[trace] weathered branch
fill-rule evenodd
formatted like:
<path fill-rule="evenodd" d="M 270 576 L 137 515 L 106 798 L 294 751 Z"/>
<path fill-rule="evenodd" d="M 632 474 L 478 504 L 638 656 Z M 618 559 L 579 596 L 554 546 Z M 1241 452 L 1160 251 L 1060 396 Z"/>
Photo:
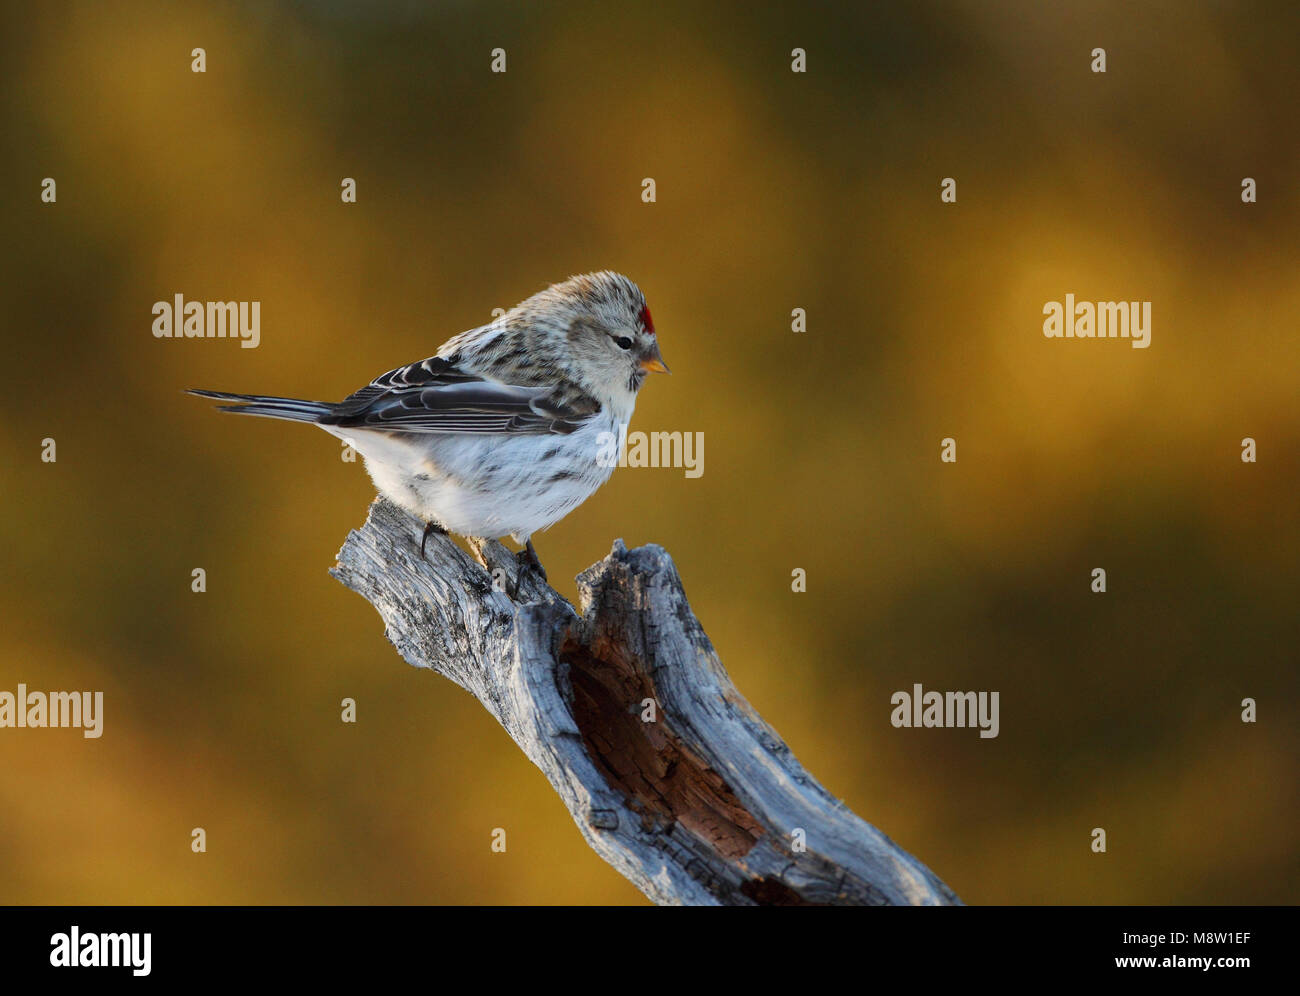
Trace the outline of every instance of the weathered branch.
<path fill-rule="evenodd" d="M 690 607 L 670 556 L 656 545 L 628 551 L 618 540 L 609 556 L 577 577 L 582 615 L 497 542 L 483 549 L 498 582 L 446 537 L 430 537 L 425 558 L 419 551 L 422 524 L 382 498 L 375 500 L 364 527 L 350 534 L 331 573 L 378 608 L 390 640 L 409 664 L 432 669 L 474 694 L 550 781 L 592 848 L 656 903 L 706 905 L 957 904 L 959 899 L 923 865 L 850 811 L 806 772 L 780 738 L 736 691 Z"/>

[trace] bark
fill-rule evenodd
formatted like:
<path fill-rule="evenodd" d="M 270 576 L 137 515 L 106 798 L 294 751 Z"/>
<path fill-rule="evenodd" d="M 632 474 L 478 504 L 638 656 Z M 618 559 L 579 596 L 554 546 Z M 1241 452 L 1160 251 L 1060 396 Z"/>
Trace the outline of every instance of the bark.
<path fill-rule="evenodd" d="M 655 903 L 703 905 L 815 905 L 960 904 L 956 896 L 933 873 L 824 789 L 733 686 L 702 627 L 691 611 L 673 561 L 654 544 L 629 551 L 617 540 L 609 556 L 578 576 L 579 611 L 495 541 L 483 547 L 491 575 L 445 536 L 430 536 L 424 559 L 419 552 L 423 524 L 383 498 L 377 498 L 363 527 L 349 534 L 331 574 L 372 603 L 385 621 L 386 635 L 407 662 L 446 676 L 475 696 L 546 776 L 591 847 Z"/>

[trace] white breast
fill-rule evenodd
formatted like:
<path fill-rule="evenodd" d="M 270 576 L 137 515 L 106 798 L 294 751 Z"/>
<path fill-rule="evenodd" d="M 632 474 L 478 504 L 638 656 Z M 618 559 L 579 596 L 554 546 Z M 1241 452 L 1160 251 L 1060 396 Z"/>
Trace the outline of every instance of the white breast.
<path fill-rule="evenodd" d="M 457 535 L 496 539 L 510 534 L 521 543 L 533 533 L 548 528 L 583 502 L 611 476 L 617 457 L 617 441 L 624 426 L 614 414 L 595 417 L 570 435 L 434 434 L 391 436 L 357 429 L 333 431 L 342 438 L 349 433 L 378 490 L 425 521 L 433 521 Z"/>

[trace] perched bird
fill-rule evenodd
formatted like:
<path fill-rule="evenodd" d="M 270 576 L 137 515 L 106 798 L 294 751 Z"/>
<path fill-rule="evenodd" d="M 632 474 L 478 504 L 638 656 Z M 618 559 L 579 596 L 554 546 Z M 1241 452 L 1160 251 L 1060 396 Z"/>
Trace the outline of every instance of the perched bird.
<path fill-rule="evenodd" d="M 608 479 L 618 458 L 610 459 L 611 442 L 622 439 L 647 372 L 666 372 L 644 294 L 627 276 L 604 271 L 572 277 L 537 293 L 487 325 L 453 336 L 430 358 L 388 371 L 339 403 L 195 390 L 189 393 L 237 404 L 219 406 L 224 411 L 311 423 L 355 446 L 380 492 L 426 522 L 421 551 L 431 532 L 465 536 L 482 563 L 481 542 L 509 535 L 524 548 L 520 558 L 546 578 L 530 536 L 565 517 Z"/>

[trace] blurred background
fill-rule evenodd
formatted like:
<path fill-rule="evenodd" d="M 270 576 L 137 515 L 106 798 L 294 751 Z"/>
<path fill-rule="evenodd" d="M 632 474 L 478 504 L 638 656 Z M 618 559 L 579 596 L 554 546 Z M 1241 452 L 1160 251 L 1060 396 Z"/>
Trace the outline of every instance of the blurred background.
<path fill-rule="evenodd" d="M 659 0 L 641 3 L 51 3 L 4 11 L 0 28 L 0 163 L 5 223 L 0 304 L 6 375 L 0 434 L 0 689 L 104 690 L 104 734 L 0 729 L 0 903 L 645 903 L 643 897 L 589 850 L 547 782 L 468 694 L 396 656 L 372 607 L 326 574 L 348 530 L 362 523 L 374 488 L 329 436 L 297 425 L 219 417 L 188 386 L 335 399 L 568 274 L 612 267 L 645 289 L 673 377 L 650 380 L 631 428 L 705 433 L 705 473 L 628 468 L 536 544 L 560 592 L 616 539 L 665 545 L 735 683 L 826 787 L 926 863 L 969 903 L 1294 903 L 1299 885 L 1300 344 L 1298 7 L 1288 3 L 1006 3 L 804 4 L 791 11 Z M 1152 345 L 1044 339 L 1041 308 L 1065 297 L 1152 301 Z M 889 697 L 913 686 L 1001 693 L 1001 734 L 892 728 Z M 151 306 L 180 292 L 189 300 L 261 301 L 261 343 L 153 338 Z M 959 442 L 955 466 L 938 460 L 944 436 Z M 957 179 L 957 204 L 940 203 L 941 178 Z M 341 698 L 356 698 L 358 723 L 340 723 Z M 1090 852 L 1092 828 L 1108 830 L 1108 854 Z M 340 202 L 341 178 L 357 179 L 357 204 Z M 1240 722 L 1245 696 L 1258 699 L 1259 723 Z M 1089 591 L 1094 566 L 1108 570 L 1107 594 Z M 1239 459 L 1244 436 L 1258 440 L 1258 464 Z M 507 828 L 508 852 L 490 851 L 492 828 Z M 790 72 L 792 48 L 807 49 L 807 73 Z M 1090 72 L 1092 48 L 1107 49 L 1107 73 Z M 57 203 L 40 203 L 42 178 L 57 180 Z M 806 308 L 808 332 L 791 333 L 791 309 Z M 507 73 L 488 71 L 494 47 L 507 50 Z M 1259 203 L 1240 201 L 1245 176 L 1257 179 Z M 202 826 L 209 851 L 191 853 L 190 829 Z M 57 440 L 57 464 L 40 462 L 43 438 Z M 207 73 L 190 72 L 192 48 L 206 49 Z M 791 593 L 792 569 L 807 570 L 807 593 Z M 642 178 L 656 179 L 657 203 L 641 202 Z M 191 592 L 193 568 L 207 570 L 207 592 Z"/>

